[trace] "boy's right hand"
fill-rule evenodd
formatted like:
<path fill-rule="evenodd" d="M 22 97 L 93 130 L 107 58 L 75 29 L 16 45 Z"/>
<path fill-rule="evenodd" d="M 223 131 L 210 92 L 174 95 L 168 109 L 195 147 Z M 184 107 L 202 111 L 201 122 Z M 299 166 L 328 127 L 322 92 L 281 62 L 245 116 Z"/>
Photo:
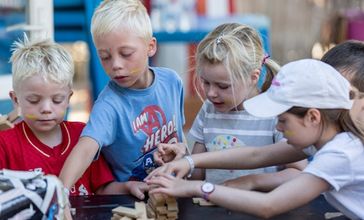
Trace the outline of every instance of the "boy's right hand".
<path fill-rule="evenodd" d="M 188 174 L 190 170 L 190 166 L 187 160 L 183 158 L 181 159 L 164 164 L 163 166 L 159 167 L 154 170 L 144 179 L 145 181 L 149 180 L 154 177 L 152 176 L 157 176 L 164 173 L 166 174 L 175 176 L 179 178 L 182 178 Z"/>
<path fill-rule="evenodd" d="M 183 157 L 186 153 L 186 146 L 184 143 L 168 144 L 164 143 L 160 143 L 159 145 L 158 143 L 157 150 L 153 153 L 154 161 L 159 165 L 164 165 L 164 164 L 173 160 L 177 160 Z"/>
<path fill-rule="evenodd" d="M 144 193 L 149 191 L 149 185 L 144 182 L 136 181 L 129 181 L 125 183 L 127 189 L 130 194 L 136 197 L 141 200 L 144 200 L 145 198 L 145 197 Z"/>

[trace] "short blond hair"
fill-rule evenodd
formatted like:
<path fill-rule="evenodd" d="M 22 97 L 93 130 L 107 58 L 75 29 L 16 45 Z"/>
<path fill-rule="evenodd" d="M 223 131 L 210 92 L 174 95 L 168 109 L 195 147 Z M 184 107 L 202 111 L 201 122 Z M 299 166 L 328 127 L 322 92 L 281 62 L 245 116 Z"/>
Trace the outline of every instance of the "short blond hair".
<path fill-rule="evenodd" d="M 14 90 L 19 89 L 19 84 L 28 78 L 36 75 L 40 76 L 45 80 L 72 87 L 72 83 L 74 74 L 74 65 L 73 60 L 69 52 L 65 48 L 49 39 L 30 42 L 25 34 L 23 41 L 20 40 L 13 43 L 12 54 L 10 61 L 12 64 L 12 72 L 13 86 Z"/>
<path fill-rule="evenodd" d="M 96 9 L 93 15 L 91 23 L 91 33 L 94 40 L 97 37 L 101 37 L 105 34 L 118 30 L 123 31 L 121 28 L 126 28 L 131 31 L 133 31 L 139 36 L 147 40 L 152 39 L 152 28 L 150 19 L 146 9 L 142 3 L 138 0 L 104 0 Z"/>

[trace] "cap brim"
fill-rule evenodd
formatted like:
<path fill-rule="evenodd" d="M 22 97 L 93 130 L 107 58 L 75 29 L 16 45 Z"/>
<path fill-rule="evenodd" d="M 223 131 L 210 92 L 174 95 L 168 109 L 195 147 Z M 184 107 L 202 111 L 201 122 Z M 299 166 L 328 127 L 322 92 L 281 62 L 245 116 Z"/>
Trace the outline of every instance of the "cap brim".
<path fill-rule="evenodd" d="M 244 107 L 245 110 L 250 114 L 257 117 L 273 117 L 283 113 L 293 107 L 291 106 L 290 106 L 278 103 L 274 101 L 270 98 L 266 92 L 247 100 L 243 103 Z"/>

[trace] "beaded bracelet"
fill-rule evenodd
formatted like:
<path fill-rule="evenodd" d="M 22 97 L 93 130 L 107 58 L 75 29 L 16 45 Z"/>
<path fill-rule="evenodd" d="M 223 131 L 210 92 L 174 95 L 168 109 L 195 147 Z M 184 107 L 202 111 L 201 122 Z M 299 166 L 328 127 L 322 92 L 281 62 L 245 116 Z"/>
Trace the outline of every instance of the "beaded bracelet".
<path fill-rule="evenodd" d="M 194 170 L 195 166 L 193 159 L 192 160 L 191 156 L 184 156 L 184 158 L 188 161 L 190 168 L 189 174 L 186 176 L 189 178 L 191 177 Z"/>

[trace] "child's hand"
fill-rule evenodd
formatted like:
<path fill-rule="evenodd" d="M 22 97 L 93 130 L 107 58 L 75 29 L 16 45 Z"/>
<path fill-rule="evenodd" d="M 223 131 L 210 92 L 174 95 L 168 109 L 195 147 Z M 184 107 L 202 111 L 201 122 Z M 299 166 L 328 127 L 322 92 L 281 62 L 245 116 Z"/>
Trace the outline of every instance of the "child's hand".
<path fill-rule="evenodd" d="M 178 159 L 180 160 L 170 162 L 165 164 L 162 166 L 157 168 L 150 173 L 145 179 L 145 181 L 149 180 L 150 179 L 154 176 L 156 176 L 164 173 L 169 175 L 173 175 L 179 178 L 182 178 L 188 174 L 190 170 L 190 166 L 187 160 L 185 159 Z"/>
<path fill-rule="evenodd" d="M 176 160 L 182 158 L 186 153 L 186 145 L 182 143 L 170 144 L 160 143 L 159 145 L 158 143 L 157 149 L 153 154 L 154 160 L 158 165 L 162 165 L 173 160 Z"/>
<path fill-rule="evenodd" d="M 129 193 L 134 196 L 141 200 L 144 200 L 145 196 L 144 193 L 149 191 L 149 185 L 144 182 L 136 181 L 129 181 L 125 183 L 126 185 L 126 187 Z"/>
<path fill-rule="evenodd" d="M 163 193 L 171 196 L 180 197 L 187 197 L 200 196 L 201 192 L 200 188 L 203 183 L 202 181 L 188 181 L 163 173 L 158 175 L 157 175 L 147 181 L 148 184 L 158 187 L 154 187 L 148 192 L 151 193 Z"/>

